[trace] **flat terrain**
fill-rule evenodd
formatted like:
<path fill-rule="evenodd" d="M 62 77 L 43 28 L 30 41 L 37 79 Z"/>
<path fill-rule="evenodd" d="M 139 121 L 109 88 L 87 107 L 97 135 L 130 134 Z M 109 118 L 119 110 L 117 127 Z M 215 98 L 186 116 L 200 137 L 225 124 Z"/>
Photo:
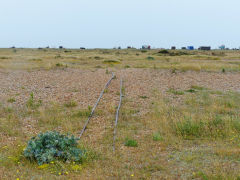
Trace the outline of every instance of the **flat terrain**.
<path fill-rule="evenodd" d="M 50 49 L 0 49 L 0 179 L 144 179 L 240 179 L 240 51 L 187 51 L 137 50 L 133 49 L 125 50 L 110 50 L 98 49 L 94 50 Z M 30 162 L 21 155 L 29 139 L 39 133 L 54 130 L 64 133 L 70 133 L 77 136 L 87 119 L 89 114 L 105 84 L 111 77 L 111 72 L 115 73 L 116 77 L 105 92 L 96 111 L 79 143 L 91 152 L 89 160 L 80 165 L 58 162 L 45 166 L 40 166 L 36 163 Z M 113 138 L 113 127 L 117 105 L 119 101 L 120 83 L 121 76 L 123 78 L 124 94 L 118 125 L 116 145 L 116 152 L 112 152 Z M 126 146 L 127 139 L 137 141 L 137 147 Z"/>

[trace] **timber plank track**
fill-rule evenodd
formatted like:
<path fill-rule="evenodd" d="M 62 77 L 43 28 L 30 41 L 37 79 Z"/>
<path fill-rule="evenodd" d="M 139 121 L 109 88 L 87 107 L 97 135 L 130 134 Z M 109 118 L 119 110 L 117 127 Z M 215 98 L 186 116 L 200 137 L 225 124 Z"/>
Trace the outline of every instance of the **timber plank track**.
<path fill-rule="evenodd" d="M 94 115 L 96 109 L 104 94 L 104 93 L 108 88 L 111 84 L 112 80 L 116 78 L 115 74 L 113 73 L 112 72 L 112 76 L 105 85 L 98 98 L 91 112 L 82 129 L 80 133 L 79 138 L 81 138 L 86 130 L 89 123 L 91 119 Z M 117 132 L 117 127 L 119 116 L 119 112 L 121 107 L 123 95 L 122 88 L 123 90 L 123 80 L 121 77 L 120 82 L 120 94 L 118 106 L 116 111 L 114 124 L 113 141 L 113 151 L 115 151 L 115 144 Z"/>

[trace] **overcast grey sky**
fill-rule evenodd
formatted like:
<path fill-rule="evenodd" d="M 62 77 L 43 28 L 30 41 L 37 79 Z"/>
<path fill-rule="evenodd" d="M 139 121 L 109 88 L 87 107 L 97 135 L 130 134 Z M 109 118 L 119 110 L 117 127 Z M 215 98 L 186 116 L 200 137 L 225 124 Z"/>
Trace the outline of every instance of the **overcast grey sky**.
<path fill-rule="evenodd" d="M 17 47 L 26 47 L 55 46 L 63 45 L 64 47 L 75 48 L 82 46 L 89 48 L 111 48 L 114 46 L 124 46 L 131 45 L 139 48 L 143 44 L 150 44 L 155 47 L 163 47 L 167 48 L 174 44 L 178 47 L 190 45 L 198 46 L 203 45 L 211 45 L 216 48 L 218 45 L 225 44 L 229 47 L 240 47 L 240 0 L 0 0 L 0 47 L 7 47 L 15 45 Z"/>

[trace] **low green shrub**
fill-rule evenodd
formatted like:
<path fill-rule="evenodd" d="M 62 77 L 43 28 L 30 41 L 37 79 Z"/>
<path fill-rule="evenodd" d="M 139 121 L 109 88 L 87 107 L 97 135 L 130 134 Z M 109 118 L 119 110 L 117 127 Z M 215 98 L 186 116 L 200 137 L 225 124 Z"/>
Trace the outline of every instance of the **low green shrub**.
<path fill-rule="evenodd" d="M 65 66 L 61 63 L 56 63 L 56 67 L 62 67 Z"/>
<path fill-rule="evenodd" d="M 181 122 L 177 122 L 175 127 L 176 133 L 186 139 L 197 138 L 205 137 L 206 138 L 223 138 L 227 137 L 228 133 L 228 126 L 221 115 L 216 115 L 216 117 L 213 117 L 211 120 L 207 121 L 199 121 L 188 118 L 184 120 Z M 232 124 L 233 124 L 234 128 L 237 129 L 238 125 L 231 122 L 229 123 Z"/>
<path fill-rule="evenodd" d="M 104 60 L 103 63 L 106 64 L 119 64 L 122 63 L 118 60 Z"/>
<path fill-rule="evenodd" d="M 168 91 L 168 92 L 173 94 L 176 95 L 184 95 L 184 92 L 183 91 L 179 91 L 172 88 L 171 87 Z"/>
<path fill-rule="evenodd" d="M 8 101 L 9 103 L 13 103 L 16 102 L 15 98 L 9 98 Z"/>
<path fill-rule="evenodd" d="M 165 50 L 161 50 L 157 53 L 160 55 L 164 55 L 175 56 L 190 55 L 190 54 L 184 51 L 171 51 Z"/>
<path fill-rule="evenodd" d="M 11 59 L 8 57 L 0 57 L 0 59 Z"/>
<path fill-rule="evenodd" d="M 75 117 L 86 117 L 90 116 L 91 112 L 92 111 L 88 109 L 86 110 L 83 109 L 83 110 L 76 111 L 78 112 L 73 115 Z"/>
<path fill-rule="evenodd" d="M 176 125 L 176 130 L 177 134 L 181 135 L 183 137 L 189 139 L 187 138 L 196 137 L 201 137 L 203 132 L 202 129 L 203 131 L 204 126 L 203 122 L 199 121 L 201 122 L 192 121 L 190 120 L 186 120 L 182 122 L 177 122 Z"/>
<path fill-rule="evenodd" d="M 233 129 L 235 129 L 239 134 L 240 132 L 240 121 L 238 118 L 236 121 L 235 119 L 232 123 Z"/>
<path fill-rule="evenodd" d="M 94 59 L 99 60 L 103 59 L 103 58 L 99 56 L 95 56 Z"/>
<path fill-rule="evenodd" d="M 41 107 L 42 101 L 40 100 L 36 101 L 34 97 L 33 91 L 30 95 L 30 96 L 26 104 L 27 107 L 30 108 L 35 109 L 39 107 L 40 105 Z"/>
<path fill-rule="evenodd" d="M 171 53 L 167 50 L 161 50 L 157 53 L 162 54 L 169 54 Z"/>
<path fill-rule="evenodd" d="M 163 139 L 163 138 L 159 132 L 157 132 L 153 134 L 153 140 L 156 141 L 162 141 Z"/>
<path fill-rule="evenodd" d="M 145 96 L 138 96 L 143 99 L 147 99 L 149 97 Z"/>
<path fill-rule="evenodd" d="M 132 147 L 137 147 L 138 145 L 137 141 L 133 139 L 130 139 L 126 138 L 125 142 L 125 146 Z"/>
<path fill-rule="evenodd" d="M 194 89 L 189 89 L 185 91 L 191 93 L 196 93 L 196 90 Z"/>
<path fill-rule="evenodd" d="M 207 90 L 207 88 L 201 87 L 202 86 L 192 85 L 191 88 L 197 90 Z"/>
<path fill-rule="evenodd" d="M 76 107 L 77 105 L 78 104 L 74 101 L 70 101 L 64 104 L 64 106 L 68 108 Z"/>
<path fill-rule="evenodd" d="M 140 51 L 142 52 L 143 53 L 149 52 L 148 51 L 144 49 Z"/>
<path fill-rule="evenodd" d="M 171 73 L 175 74 L 177 70 L 178 69 L 174 68 L 171 70 Z"/>
<path fill-rule="evenodd" d="M 63 161 L 72 161 L 82 163 L 82 162 L 86 157 L 86 151 L 78 148 L 77 145 L 78 145 L 77 141 L 78 139 L 73 136 L 69 137 L 70 136 L 63 135 L 57 132 L 51 132 L 41 133 L 35 137 L 28 141 L 28 145 L 24 151 L 24 156 L 28 159 L 32 161 L 36 161 L 40 165 L 47 163 L 49 163 L 56 160 Z"/>
<path fill-rule="evenodd" d="M 148 55 L 147 60 L 154 60 L 156 58 L 149 56 Z"/>
<path fill-rule="evenodd" d="M 33 58 L 35 59 L 30 59 L 29 61 L 39 62 L 43 60 L 41 59 L 37 59 Z"/>

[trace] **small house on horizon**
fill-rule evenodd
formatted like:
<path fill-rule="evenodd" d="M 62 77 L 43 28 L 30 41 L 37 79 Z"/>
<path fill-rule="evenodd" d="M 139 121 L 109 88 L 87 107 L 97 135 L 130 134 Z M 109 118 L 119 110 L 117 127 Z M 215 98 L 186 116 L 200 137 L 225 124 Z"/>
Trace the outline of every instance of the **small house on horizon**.
<path fill-rule="evenodd" d="M 143 44 L 142 49 L 149 49 L 150 51 L 151 47 L 150 45 L 144 45 Z"/>
<path fill-rule="evenodd" d="M 211 46 L 201 46 L 200 45 L 199 50 L 211 50 Z"/>
<path fill-rule="evenodd" d="M 220 48 L 218 49 L 222 50 L 226 49 L 226 46 L 224 45 L 222 45 L 218 47 Z"/>
<path fill-rule="evenodd" d="M 188 46 L 187 49 L 190 50 L 194 50 L 194 46 Z"/>

